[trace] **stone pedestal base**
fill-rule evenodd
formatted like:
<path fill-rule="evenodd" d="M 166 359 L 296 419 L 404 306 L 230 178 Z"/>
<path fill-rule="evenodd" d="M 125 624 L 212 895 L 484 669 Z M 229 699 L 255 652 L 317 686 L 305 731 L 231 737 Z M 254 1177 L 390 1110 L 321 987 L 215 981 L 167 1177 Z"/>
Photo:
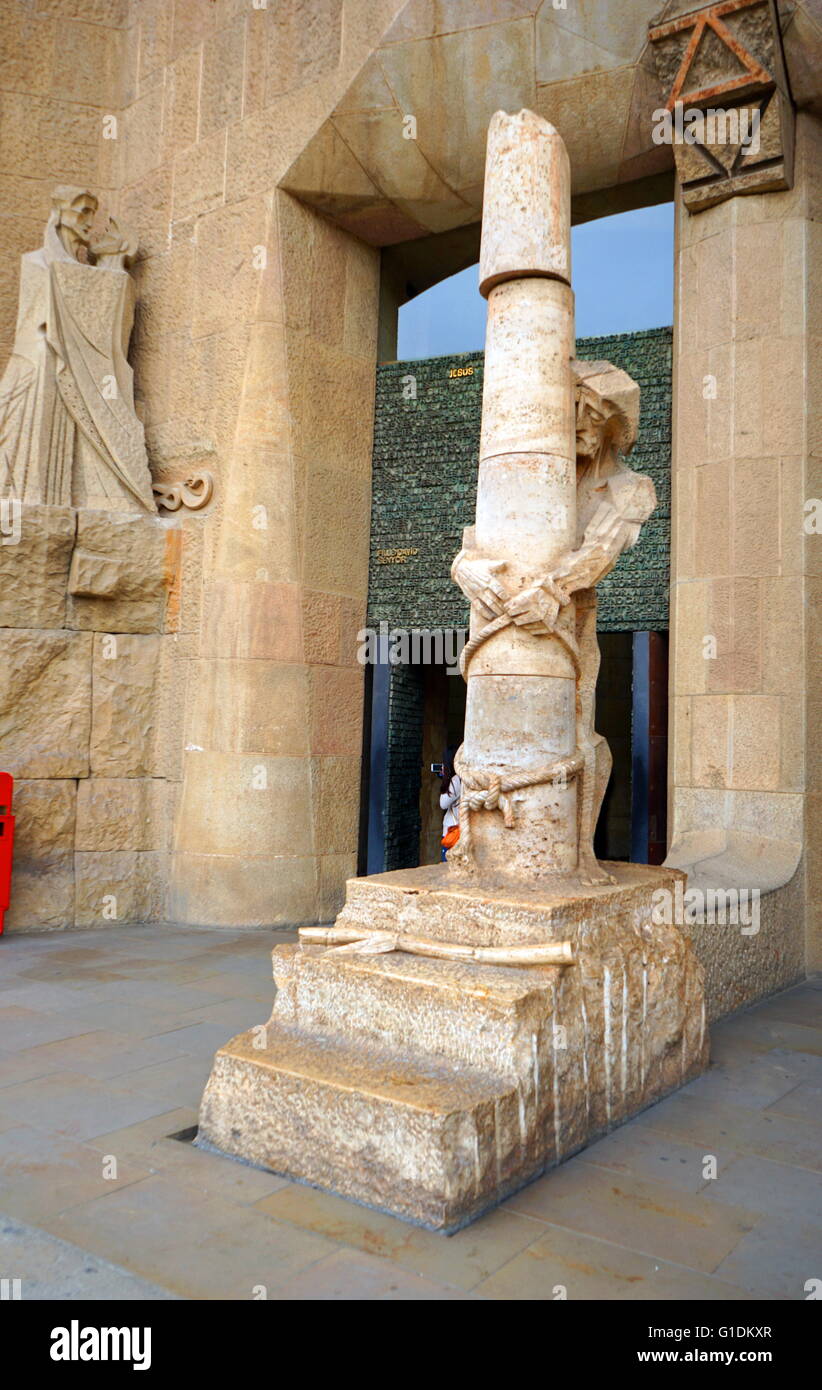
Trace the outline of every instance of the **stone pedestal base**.
<path fill-rule="evenodd" d="M 442 941 L 495 945 L 568 940 L 574 945 L 574 966 L 507 967 L 459 963 L 398 953 L 373 956 L 341 955 L 320 947 L 280 946 L 273 951 L 277 997 L 269 1025 L 237 1037 L 217 1053 L 201 1107 L 198 1142 L 435 1229 L 453 1232 L 545 1170 L 699 1073 L 708 1063 L 701 967 L 680 928 L 652 923 L 653 894 L 661 888 L 673 894 L 678 871 L 613 863 L 614 885 L 564 893 L 475 884 L 459 886 L 445 864 L 351 880 L 338 924 L 397 930 Z"/>

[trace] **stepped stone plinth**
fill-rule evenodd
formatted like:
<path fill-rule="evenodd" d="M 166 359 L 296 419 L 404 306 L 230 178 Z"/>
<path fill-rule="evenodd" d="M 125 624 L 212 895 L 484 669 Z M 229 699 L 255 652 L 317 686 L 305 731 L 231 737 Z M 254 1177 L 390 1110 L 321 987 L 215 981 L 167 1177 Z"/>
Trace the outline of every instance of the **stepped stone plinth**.
<path fill-rule="evenodd" d="M 338 923 L 487 947 L 570 941 L 574 965 L 513 967 L 427 958 L 408 954 L 348 955 L 316 946 L 280 946 L 272 954 L 277 997 L 268 1027 L 242 1034 L 219 1051 L 201 1106 L 199 1141 L 291 1178 L 297 1178 L 438 1230 L 455 1230 L 524 1184 L 703 1070 L 707 1049 L 700 966 L 679 928 L 654 923 L 658 890 L 674 895 L 677 871 L 611 863 L 615 884 L 562 893 L 496 886 L 485 891 L 455 887 L 446 864 L 352 880 Z"/>

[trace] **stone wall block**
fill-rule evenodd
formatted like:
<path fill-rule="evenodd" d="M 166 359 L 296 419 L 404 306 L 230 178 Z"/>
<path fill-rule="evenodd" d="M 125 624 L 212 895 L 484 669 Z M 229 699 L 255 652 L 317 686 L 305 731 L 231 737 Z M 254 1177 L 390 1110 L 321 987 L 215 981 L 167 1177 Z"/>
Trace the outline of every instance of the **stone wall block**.
<path fill-rule="evenodd" d="M 153 730 L 149 743 L 149 775 L 178 782 L 182 775 L 185 714 L 187 705 L 189 672 L 194 664 L 197 638 L 193 635 L 174 633 L 161 638 L 159 648 L 158 669 L 153 697 Z"/>
<path fill-rule="evenodd" d="M 732 760 L 730 785 L 742 790 L 765 790 L 778 788 L 780 784 L 780 753 L 782 713 L 782 701 L 777 697 L 765 695 L 739 695 L 732 698 Z"/>
<path fill-rule="evenodd" d="M 178 522 L 169 520 L 82 509 L 77 514 L 77 543 L 72 559 L 69 581 L 68 624 L 77 629 L 113 633 L 145 633 L 162 631 L 165 623 L 167 599 L 178 575 L 180 549 L 173 544 Z"/>
<path fill-rule="evenodd" d="M 300 661 L 302 655 L 300 593 L 297 584 L 219 580 L 209 586 L 204 593 L 204 619 L 201 648 L 201 655 L 214 658 L 265 659 L 292 663 Z"/>
<path fill-rule="evenodd" d="M 323 854 L 319 860 L 319 883 L 318 920 L 322 922 L 333 921 L 343 905 L 345 899 L 346 883 L 349 879 L 355 877 L 357 872 L 357 852 Z"/>
<path fill-rule="evenodd" d="M 72 851 L 62 851 L 45 860 L 20 864 L 15 853 L 10 906 L 5 915 L 4 927 L 7 932 L 58 930 L 73 926 L 75 915 L 75 895 L 74 858 Z"/>
<path fill-rule="evenodd" d="M 112 778 L 90 777 L 78 783 L 75 846 L 78 852 L 111 851 L 154 851 L 170 848 L 171 824 L 176 786 L 158 778 Z"/>
<path fill-rule="evenodd" d="M 55 629 L 65 626 L 67 580 L 75 534 L 75 512 L 67 507 L 9 503 L 8 513 L 3 515 L 3 529 L 0 538 L 0 626 Z"/>
<path fill-rule="evenodd" d="M 315 755 L 332 755 L 361 754 L 363 705 L 363 674 L 361 668 L 315 667 L 310 670 L 309 704 L 311 749 Z"/>
<path fill-rule="evenodd" d="M 189 751 L 174 848 L 194 854 L 212 854 L 250 859 L 313 853 L 311 770 L 307 758 L 275 757 Z"/>
<path fill-rule="evenodd" d="M 80 927 L 107 927 L 119 924 L 163 921 L 166 917 L 166 889 L 168 878 L 168 856 L 163 852 L 142 853 L 131 850 L 78 852 L 74 856 L 76 887 L 75 926 Z"/>
<path fill-rule="evenodd" d="M 14 791 L 15 835 L 11 901 L 5 924 L 8 930 L 24 930 L 57 928 L 72 924 L 74 915 L 73 849 L 77 784 L 73 779 L 50 779 L 16 780 Z"/>
<path fill-rule="evenodd" d="M 92 674 L 92 638 L 90 634 L 20 628 L 0 631 L 0 755 L 4 769 L 19 778 L 71 778 L 88 776 Z"/>
<path fill-rule="evenodd" d="M 725 696 L 702 695 L 692 698 L 692 771 L 694 784 L 701 787 L 723 788 L 729 785 L 730 770 L 729 765 L 730 752 L 729 741 L 729 706 Z"/>
<path fill-rule="evenodd" d="M 317 834 L 319 848 L 324 855 L 357 856 L 361 760 L 357 754 L 345 757 L 333 756 L 313 759 L 312 777 L 318 809 L 317 818 Z"/>
<path fill-rule="evenodd" d="M 229 753 L 258 753 L 265 756 L 304 757 L 309 752 L 309 733 L 305 713 L 308 696 L 308 671 L 303 665 L 286 665 L 265 660 L 195 661 L 192 672 L 191 691 L 185 743 L 193 748 Z"/>
<path fill-rule="evenodd" d="M 106 777 L 143 777 L 151 775 L 156 724 L 156 686 L 161 638 L 153 635 L 98 634 L 94 635 L 93 688 L 89 701 L 91 712 L 90 764 L 92 775 Z"/>
<path fill-rule="evenodd" d="M 311 855 L 284 856 L 271 858 L 247 858 L 232 854 L 210 854 L 193 851 L 174 854 L 172 881 L 168 907 L 168 920 L 227 926 L 274 926 L 325 920 L 318 918 L 318 859 Z M 295 840 L 293 848 L 301 848 Z"/>

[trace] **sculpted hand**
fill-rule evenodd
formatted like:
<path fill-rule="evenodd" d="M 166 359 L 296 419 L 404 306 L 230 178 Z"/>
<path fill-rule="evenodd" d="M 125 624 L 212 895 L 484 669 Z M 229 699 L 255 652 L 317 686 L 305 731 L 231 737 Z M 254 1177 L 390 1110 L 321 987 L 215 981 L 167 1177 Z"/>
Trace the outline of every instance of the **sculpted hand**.
<path fill-rule="evenodd" d="M 106 229 L 100 238 L 92 245 L 91 249 L 99 265 L 104 268 L 123 268 L 125 261 L 133 259 L 138 249 L 138 239 L 133 230 L 121 224 L 113 217 L 109 217 Z"/>
<path fill-rule="evenodd" d="M 539 583 L 529 586 L 507 601 L 505 610 L 516 624 L 537 635 L 546 634 L 553 631 L 561 607 L 569 601 L 569 595 L 550 576 L 546 576 Z"/>
<path fill-rule="evenodd" d="M 456 558 L 452 567 L 452 577 L 469 600 L 478 604 L 486 616 L 492 619 L 502 614 L 505 609 L 506 592 L 502 584 L 495 576 L 506 569 L 506 562 L 477 558 L 467 558 L 463 550 Z"/>

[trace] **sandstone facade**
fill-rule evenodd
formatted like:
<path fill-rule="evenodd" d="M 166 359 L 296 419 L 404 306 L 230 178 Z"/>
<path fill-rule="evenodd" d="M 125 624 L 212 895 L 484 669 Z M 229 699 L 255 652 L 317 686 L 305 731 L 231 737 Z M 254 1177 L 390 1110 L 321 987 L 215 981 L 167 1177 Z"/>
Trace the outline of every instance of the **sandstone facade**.
<path fill-rule="evenodd" d="M 23 504 L 18 513 L 19 543 L 0 547 L 6 580 L 4 626 L 0 632 L 0 731 L 4 767 L 15 776 L 14 809 L 17 817 L 12 902 L 5 921 L 9 931 L 104 925 L 111 921 L 166 920 L 172 826 L 179 785 L 165 742 L 164 714 L 180 636 L 171 600 L 187 535 L 176 520 Z M 84 576 L 85 593 L 71 593 L 71 576 Z M 44 625 L 31 628 L 28 621 L 39 618 Z"/>
<path fill-rule="evenodd" d="M 0 14 L 0 169 L 6 254 L 0 263 L 0 349 L 3 366 L 14 342 L 21 256 L 39 244 L 55 184 L 85 185 L 141 235 L 133 272 L 139 296 L 131 358 L 153 480 L 171 485 L 204 468 L 216 481 L 209 507 L 182 520 L 180 554 L 163 551 L 171 587 L 103 594 L 107 568 L 72 508 L 56 507 L 24 528 L 19 546 L 0 546 L 0 618 L 14 652 L 50 701 L 46 710 L 15 688 L 5 703 L 3 760 L 27 786 L 54 781 L 56 824 L 73 786 L 94 774 L 91 747 L 107 780 L 168 781 L 175 806 L 168 916 L 212 924 L 329 920 L 354 869 L 352 769 L 361 752 L 361 673 L 354 654 L 366 593 L 371 402 L 380 315 L 384 342 L 408 282 L 417 290 L 476 259 L 485 134 L 492 111 L 530 106 L 553 121 L 569 147 L 573 215 L 585 218 L 671 196 L 675 152 L 652 141 L 653 112 L 668 99 L 647 30 L 699 6 L 631 0 L 557 10 L 544 0 L 481 0 L 437 6 L 419 0 L 307 0 L 257 9 L 241 0 L 76 0 L 70 6 L 9 0 Z M 813 0 L 780 7 L 784 56 L 797 123 L 792 188 L 733 199 L 680 218 L 677 263 L 673 790 L 676 832 L 765 823 L 781 868 L 770 876 L 756 969 L 737 935 L 705 947 L 718 972 L 716 1007 L 729 1008 L 785 982 L 820 957 L 813 884 L 820 854 L 815 737 L 819 658 L 812 617 L 819 541 L 802 528 L 802 505 L 817 496 L 818 390 L 806 369 L 819 335 L 816 225 L 822 29 Z M 100 634 L 119 633 L 157 648 L 155 752 L 112 743 L 103 731 L 117 693 L 95 719 L 91 691 Z M 42 856 L 22 841 L 10 925 L 70 925 L 65 854 L 152 854 L 137 829 L 129 847 L 80 850 L 48 832 Z M 278 796 L 309 794 L 308 824 L 285 846 L 253 770 L 263 763 Z M 246 833 L 228 846 L 199 787 L 224 794 Z M 328 832 L 328 788 L 343 766 L 352 819 Z M 37 913 L 22 900 L 26 860 L 51 865 Z M 691 646 L 716 635 L 720 659 L 707 667 Z M 683 863 L 712 857 L 688 841 Z M 702 396 L 704 375 L 718 380 L 716 399 Z M 65 677 L 68 698 L 57 710 L 52 693 Z M 13 595 L 19 559 L 29 577 Z"/>

